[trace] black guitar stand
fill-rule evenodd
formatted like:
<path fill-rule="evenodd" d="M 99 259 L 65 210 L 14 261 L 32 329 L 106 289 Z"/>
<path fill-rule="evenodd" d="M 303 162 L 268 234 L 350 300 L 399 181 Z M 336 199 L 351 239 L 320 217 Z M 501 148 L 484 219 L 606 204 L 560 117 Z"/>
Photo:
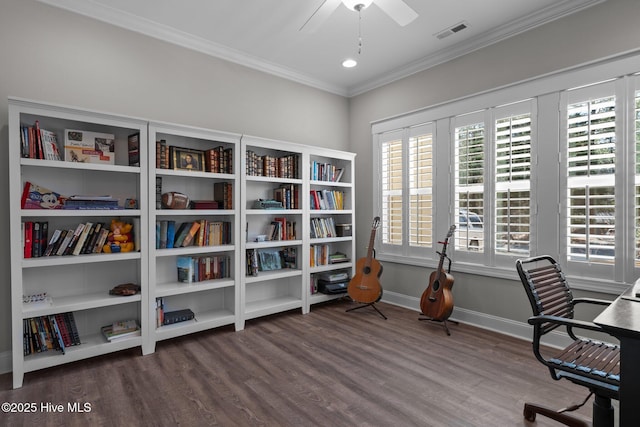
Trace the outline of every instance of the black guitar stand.
<path fill-rule="evenodd" d="M 352 311 L 366 307 L 371 307 L 387 321 L 387 317 L 375 306 L 375 303 L 379 301 L 382 297 L 382 290 L 381 292 L 379 298 L 374 302 L 363 304 L 359 306 L 348 309 L 345 311 L 348 312 Z M 373 253 L 373 257 L 375 258 L 375 248 L 372 249 Z"/>
<path fill-rule="evenodd" d="M 418 318 L 419 321 L 427 321 L 441 323 L 447 335 L 450 336 L 451 334 L 447 324 L 447 322 L 453 323 L 454 324 L 458 326 L 459 322 L 452 320 L 445 319 L 443 320 L 439 320 L 435 319 L 425 316 Z M 446 255 L 445 254 L 445 258 L 446 258 L 448 262 L 447 273 L 450 273 L 451 269 L 451 264 L 452 262 L 450 258 Z M 435 252 L 439 255 L 441 255 L 441 253 L 439 252 Z"/>
<path fill-rule="evenodd" d="M 374 304 L 380 300 L 379 298 L 377 301 L 371 303 L 363 304 L 359 306 L 351 308 L 346 310 L 346 312 L 348 312 L 366 307 L 371 307 L 386 320 L 387 320 L 387 318 Z"/>

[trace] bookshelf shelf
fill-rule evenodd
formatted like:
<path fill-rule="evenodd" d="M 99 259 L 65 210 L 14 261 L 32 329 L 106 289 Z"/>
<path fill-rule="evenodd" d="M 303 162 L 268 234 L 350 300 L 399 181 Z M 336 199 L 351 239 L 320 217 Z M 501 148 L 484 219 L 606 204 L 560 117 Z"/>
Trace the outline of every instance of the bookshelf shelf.
<path fill-rule="evenodd" d="M 31 307 L 27 304 L 23 304 L 23 318 L 29 318 L 39 316 L 44 316 L 59 313 L 91 309 L 101 307 L 105 307 L 130 303 L 138 303 L 142 300 L 140 294 L 129 296 L 115 296 L 106 294 L 102 293 L 83 294 L 63 297 L 57 297 L 50 306 Z"/>
<path fill-rule="evenodd" d="M 188 283 L 177 282 L 159 283 L 156 286 L 156 297 L 160 297 L 206 291 L 214 289 L 231 288 L 235 286 L 235 281 L 226 279 L 216 279 L 214 280 L 210 280 L 198 282 Z"/>
<path fill-rule="evenodd" d="M 195 319 L 170 325 L 165 325 L 158 328 L 156 333 L 158 340 L 163 340 L 210 329 L 233 324 L 236 316 L 232 310 L 222 309 L 195 313 Z"/>
<path fill-rule="evenodd" d="M 129 166 L 129 135 L 138 134 L 140 140 L 146 140 L 147 122 L 125 117 L 11 98 L 9 102 L 9 175 L 11 270 L 13 387 L 22 386 L 24 373 L 131 347 L 143 346 L 144 331 L 149 327 L 146 320 L 148 310 L 147 251 L 144 245 L 138 246 L 136 251 L 110 254 L 98 253 L 58 256 L 43 256 L 42 250 L 56 230 L 75 230 L 80 224 L 101 223 L 107 228 L 114 217 L 133 225 L 134 231 L 140 242 L 147 242 L 146 228 L 141 226 L 147 218 L 147 163 L 143 161 L 134 166 Z M 53 349 L 35 355 L 35 343 L 23 334 L 23 319 L 36 318 L 42 325 L 46 316 L 69 312 L 74 314 L 82 344 L 68 348 L 64 355 Z M 106 209 L 78 210 L 54 209 L 22 209 L 23 192 L 28 182 L 65 196 L 77 195 L 112 196 L 122 208 L 129 197 L 138 201 L 138 209 Z M 136 319 L 142 328 L 141 337 L 116 344 L 106 342 L 100 333 L 100 328 L 113 322 L 128 319 Z M 83 140 L 84 136 L 96 139 L 91 148 L 104 150 L 100 161 L 113 163 L 95 163 L 97 156 L 82 163 L 64 160 L 66 142 Z M 36 152 L 26 149 L 40 144 L 29 144 L 29 140 L 37 141 L 37 128 L 56 135 L 61 160 L 47 160 Z M 33 295 L 47 291 L 54 303 L 44 307 L 24 307 L 21 295 Z M 137 283 L 141 290 L 139 294 L 126 297 L 109 296 L 109 290 L 119 283 Z M 53 193 L 40 190 L 47 201 L 62 204 Z M 30 246 L 22 231 L 34 229 Z M 54 333 L 45 329 L 52 340 L 57 340 Z M 85 242 L 91 240 L 88 232 Z M 41 235 L 36 234 L 36 224 Z M 146 155 L 142 144 L 139 148 Z"/>

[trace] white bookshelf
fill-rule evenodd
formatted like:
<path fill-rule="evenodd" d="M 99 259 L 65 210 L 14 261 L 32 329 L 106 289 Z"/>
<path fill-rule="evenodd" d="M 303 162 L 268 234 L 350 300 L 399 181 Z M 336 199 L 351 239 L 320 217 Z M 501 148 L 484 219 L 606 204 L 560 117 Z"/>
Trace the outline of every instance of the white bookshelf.
<path fill-rule="evenodd" d="M 239 177 L 240 164 L 238 152 L 240 135 L 167 123 L 150 122 L 149 127 L 149 193 L 152 199 L 149 215 L 149 275 L 150 279 L 149 304 L 151 308 L 149 312 L 149 341 L 152 347 L 158 341 L 225 325 L 237 324 L 239 317 L 238 257 L 240 189 Z M 156 241 L 156 226 L 163 221 L 174 221 L 176 231 L 181 223 L 190 223 L 201 220 L 226 222 L 230 224 L 231 241 L 224 244 L 208 244 L 183 247 L 159 248 Z M 186 152 L 193 150 L 203 152 L 221 147 L 231 153 L 230 166 L 225 172 L 183 169 L 178 163 L 171 169 L 156 167 L 161 149 L 155 142 L 165 140 L 165 147 L 173 147 Z M 232 206 L 219 205 L 219 209 L 168 209 L 157 204 L 156 183 L 158 177 L 162 182 L 161 193 L 179 192 L 188 196 L 190 200 L 214 200 L 214 184 L 227 183 L 231 189 Z M 177 280 L 177 257 L 205 258 L 224 257 L 228 259 L 228 277 L 218 278 L 186 283 Z M 164 312 L 191 308 L 196 319 L 176 324 L 164 325 L 159 323 L 156 312 L 159 301 L 163 301 Z"/>
<path fill-rule="evenodd" d="M 147 231 L 143 225 L 147 216 L 147 162 L 142 160 L 139 166 L 129 166 L 128 149 L 128 135 L 139 133 L 141 142 L 147 140 L 146 121 L 55 105 L 50 105 L 14 98 L 9 98 L 9 195 L 11 262 L 11 295 L 13 381 L 14 388 L 21 387 L 24 373 L 128 348 L 144 346 L 144 331 L 148 328 Z M 100 222 L 107 226 L 114 217 L 133 224 L 140 244 L 136 251 L 123 253 L 56 256 L 25 258 L 23 246 L 22 222 L 48 222 L 49 238 L 54 230 L 75 228 L 79 223 Z M 33 126 L 37 119 L 40 128 L 55 132 L 62 157 L 64 159 L 64 130 L 69 129 L 114 134 L 114 165 L 22 158 L 20 126 Z M 73 311 L 81 342 L 80 345 L 67 348 L 64 354 L 54 350 L 24 355 L 23 319 Z M 75 210 L 21 209 L 21 197 L 26 180 L 66 196 L 77 194 L 90 195 L 110 195 L 119 200 L 122 207 L 126 198 L 137 199 L 139 208 L 128 210 Z M 142 329 L 142 336 L 116 342 L 109 342 L 100 334 L 100 327 L 125 319 L 137 319 Z M 118 284 L 131 282 L 141 285 L 141 294 L 123 297 L 109 295 L 109 290 Z M 48 306 L 33 306 L 22 303 L 22 295 L 32 295 L 45 292 L 52 297 L 53 303 Z M 145 145 L 140 144 L 141 159 L 146 159 Z"/>
<path fill-rule="evenodd" d="M 247 320 L 295 309 L 307 314 L 312 305 L 344 296 L 313 293 L 310 288 L 315 275 L 340 271 L 352 273 L 355 253 L 354 154 L 303 145 L 169 123 L 164 123 L 18 99 L 9 98 L 9 170 L 13 387 L 21 387 L 25 373 L 129 348 L 140 347 L 143 354 L 152 354 L 158 341 L 228 325 L 243 329 Z M 130 252 L 24 258 L 22 223 L 27 222 L 48 222 L 50 237 L 55 229 L 70 229 L 82 222 L 101 222 L 107 225 L 113 218 L 133 223 L 138 248 Z M 41 128 L 56 132 L 62 153 L 65 129 L 110 133 L 115 135 L 115 163 L 111 165 L 24 158 L 21 153 L 20 126 L 33 126 L 37 119 Z M 67 312 L 73 312 L 82 344 L 66 348 L 65 354 L 55 350 L 23 355 L 23 320 Z M 123 204 L 126 199 L 138 200 L 133 209 L 101 210 L 22 209 L 20 201 L 26 180 L 65 195 L 111 195 Z M 177 226 L 203 220 L 230 223 L 230 242 L 169 248 L 156 247 L 156 224 L 173 220 Z M 201 152 L 219 147 L 232 153 L 231 170 L 214 172 L 156 167 L 157 140 L 186 151 Z M 185 194 L 192 200 L 214 200 L 214 184 L 227 183 L 232 199 L 231 206 L 202 209 L 168 209 L 157 204 L 156 185 L 160 178 L 162 193 L 173 191 Z M 228 274 L 224 277 L 185 283 L 178 280 L 176 261 L 178 257 L 226 257 Z M 248 174 L 247 155 L 249 151 L 264 156 L 296 158 L 294 176 L 265 176 Z M 101 335 L 100 328 L 113 322 L 135 318 L 140 323 L 141 335 L 110 342 Z M 337 224 L 351 224 L 351 236 L 310 237 L 311 218 L 332 218 Z M 310 190 L 343 192 L 344 207 L 314 211 L 310 205 Z M 351 260 L 345 263 L 310 266 L 311 245 L 326 245 L 330 250 L 345 253 Z M 279 209 L 261 209 L 253 205 L 257 199 L 275 199 L 274 190 L 284 186 L 297 197 L 297 205 Z M 163 301 L 165 311 L 192 309 L 196 319 L 169 325 L 157 324 L 157 300 Z M 310 172 L 313 161 L 335 165 L 345 171 L 338 182 L 315 179 Z M 266 234 L 275 218 L 284 218 L 292 226 L 286 239 L 258 241 L 257 237 Z M 247 275 L 247 251 L 264 252 L 266 268 Z M 129 166 L 128 136 L 139 132 L 140 166 Z M 121 283 L 139 283 L 142 292 L 129 296 L 110 296 L 108 290 Z M 282 251 L 295 254 L 295 261 L 279 269 L 267 262 L 269 257 Z M 52 296 L 52 305 L 23 305 L 22 296 L 42 293 Z"/>
<path fill-rule="evenodd" d="M 305 295 L 304 294 L 306 266 L 304 262 L 304 237 L 309 230 L 305 223 L 304 200 L 305 194 L 303 146 L 296 144 L 253 137 L 243 136 L 241 147 L 241 168 L 242 172 L 241 187 L 242 201 L 241 224 L 242 230 L 241 253 L 241 314 L 240 325 L 244 328 L 245 320 L 299 308 L 304 312 Z M 295 251 L 296 263 L 289 268 L 264 269 L 258 259 L 283 251 Z M 291 201 L 288 207 L 284 201 L 282 208 L 264 209 L 256 208 L 255 204 L 258 199 L 268 200 L 276 198 L 274 191 L 279 188 L 286 188 L 289 192 Z M 271 225 L 278 218 L 285 218 L 295 232 L 290 232 L 286 239 L 270 240 L 268 235 Z M 258 268 L 254 275 L 249 274 L 247 254 L 255 250 L 258 261 Z M 278 158 L 269 166 L 264 166 L 263 157 Z M 256 241 L 259 236 L 266 236 L 266 241 Z M 256 164 L 249 153 L 260 159 Z"/>
<path fill-rule="evenodd" d="M 315 234 L 310 230 L 308 241 L 305 241 L 305 247 L 309 248 L 309 256 L 317 252 L 311 248 L 324 248 L 328 254 L 340 253 L 345 254 L 349 261 L 337 263 L 331 263 L 317 257 L 313 260 L 309 259 L 308 286 L 306 290 L 306 306 L 308 311 L 315 304 L 344 297 L 346 293 L 329 295 L 317 291 L 317 280 L 326 276 L 343 272 L 347 273 L 348 277 L 352 277 L 355 264 L 355 185 L 355 153 L 309 147 L 305 158 L 309 176 L 308 195 L 314 192 L 340 194 L 342 202 L 340 206 L 325 203 L 324 207 L 319 210 L 310 197 L 305 198 L 305 210 L 308 214 L 309 228 L 313 220 L 330 221 L 336 225 L 348 225 L 350 232 L 348 236 L 338 236 L 331 231 L 327 234 Z M 339 181 L 336 174 L 338 170 L 342 171 Z"/>

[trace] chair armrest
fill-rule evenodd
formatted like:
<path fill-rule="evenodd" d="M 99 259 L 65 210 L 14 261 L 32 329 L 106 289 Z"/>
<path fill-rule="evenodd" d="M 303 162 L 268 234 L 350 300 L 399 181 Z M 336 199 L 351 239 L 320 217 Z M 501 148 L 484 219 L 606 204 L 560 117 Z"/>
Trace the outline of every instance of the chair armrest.
<path fill-rule="evenodd" d="M 575 305 L 579 303 L 587 303 L 599 305 L 609 305 L 613 302 L 611 301 L 606 300 L 591 298 L 574 298 L 572 301 L 573 305 Z"/>
<path fill-rule="evenodd" d="M 584 321 L 573 319 L 556 316 L 546 315 L 540 315 L 528 318 L 528 323 L 531 325 L 539 325 L 543 323 L 551 323 L 564 326 L 603 332 L 607 333 L 599 326 L 591 322 Z"/>

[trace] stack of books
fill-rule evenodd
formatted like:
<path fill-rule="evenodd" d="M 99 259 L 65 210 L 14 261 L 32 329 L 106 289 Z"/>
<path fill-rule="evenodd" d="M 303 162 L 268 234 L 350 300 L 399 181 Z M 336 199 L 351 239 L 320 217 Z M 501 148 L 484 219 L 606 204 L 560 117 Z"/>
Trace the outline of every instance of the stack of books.
<path fill-rule="evenodd" d="M 118 321 L 113 323 L 109 325 L 103 326 L 101 329 L 103 336 L 110 342 L 114 342 L 122 339 L 129 338 L 142 335 L 140 329 L 136 320 L 131 319 L 131 320 L 122 321 Z"/>

